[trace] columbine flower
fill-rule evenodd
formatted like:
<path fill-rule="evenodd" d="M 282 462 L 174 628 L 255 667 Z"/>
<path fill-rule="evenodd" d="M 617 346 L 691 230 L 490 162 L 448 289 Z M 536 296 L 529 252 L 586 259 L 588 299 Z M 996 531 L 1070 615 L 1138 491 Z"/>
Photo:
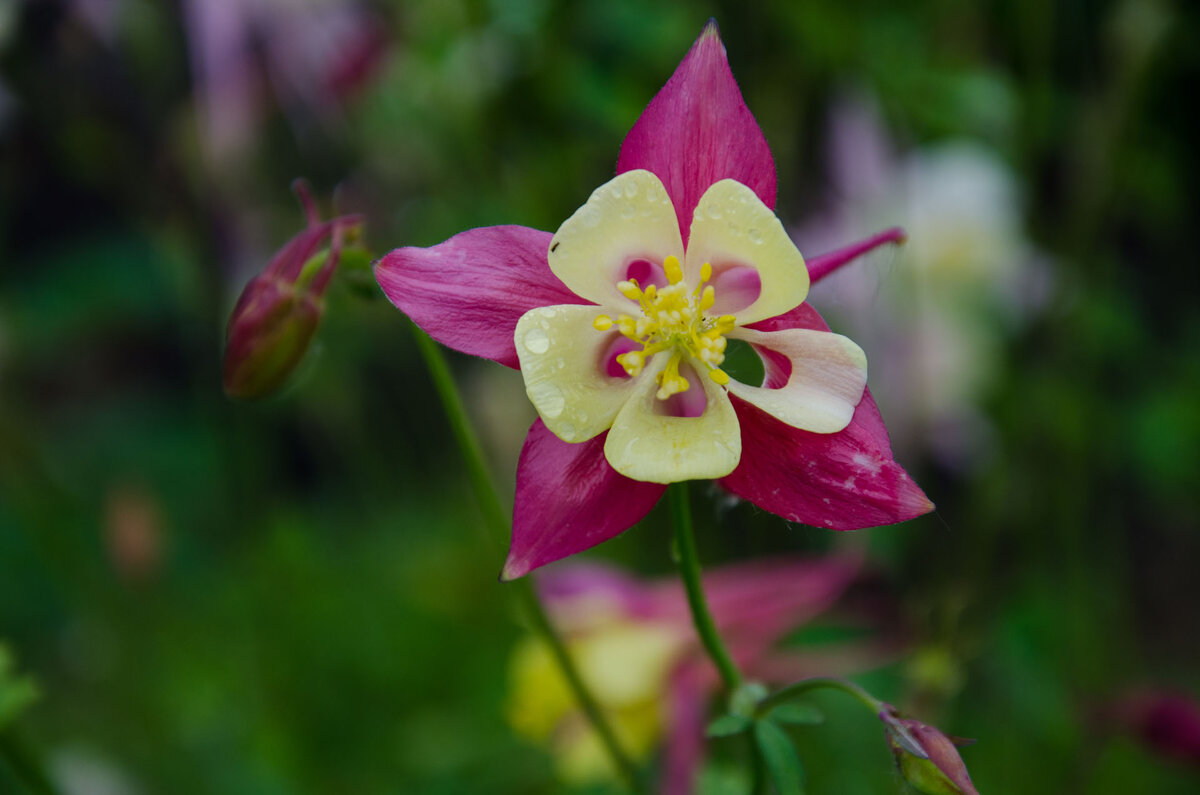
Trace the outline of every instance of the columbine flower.
<path fill-rule="evenodd" d="M 273 258 L 264 271 L 246 285 L 235 306 L 228 323 L 223 370 L 224 387 L 227 394 L 237 398 L 257 398 L 267 396 L 282 386 L 306 353 L 318 326 L 324 309 L 324 293 L 338 265 L 344 233 L 357 227 L 359 219 L 351 215 L 321 222 L 307 187 L 302 181 L 296 181 L 294 188 L 305 209 L 308 227 L 289 241 Z M 328 251 L 322 259 L 313 260 L 327 244 Z"/>
<path fill-rule="evenodd" d="M 513 225 L 470 230 L 428 249 L 402 248 L 386 256 L 375 269 L 378 280 L 391 301 L 443 344 L 522 369 L 528 394 L 539 413 L 519 459 L 513 540 L 503 577 L 511 578 L 609 539 L 636 523 L 654 506 L 669 481 L 716 477 L 725 489 L 789 520 L 844 530 L 895 522 L 925 513 L 933 506 L 892 458 L 887 433 L 865 386 L 865 356 L 852 341 L 832 333 L 805 300 L 810 280 L 805 263 L 774 215 L 775 173 L 770 151 L 730 72 L 715 24 L 710 23 L 676 72 L 639 119 L 622 146 L 617 177 L 602 187 L 554 235 Z M 729 340 L 746 342 L 764 359 L 765 383 L 741 384 L 721 368 Z M 809 266 L 826 270 L 846 258 L 839 253 Z M 898 231 L 874 239 L 871 244 L 898 239 Z"/>
<path fill-rule="evenodd" d="M 656 582 L 639 581 L 612 567 L 576 563 L 540 573 L 537 586 L 587 685 L 602 706 L 626 750 L 643 760 L 663 741 L 660 792 L 676 795 L 692 792 L 695 775 L 702 762 L 708 697 L 721 689 L 720 680 L 697 640 L 681 583 L 674 578 Z M 858 559 L 844 557 L 819 560 L 774 560 L 731 566 L 706 573 L 704 584 L 716 622 L 740 668 L 750 676 L 772 681 L 788 681 L 817 674 L 845 673 L 876 661 L 880 651 L 876 643 L 840 645 L 823 653 L 787 651 L 776 647 L 781 638 L 833 604 L 857 575 Z M 511 665 L 510 721 L 524 736 L 553 746 L 560 776 L 576 783 L 613 775 L 610 761 L 542 642 L 532 636 L 515 649 Z"/>

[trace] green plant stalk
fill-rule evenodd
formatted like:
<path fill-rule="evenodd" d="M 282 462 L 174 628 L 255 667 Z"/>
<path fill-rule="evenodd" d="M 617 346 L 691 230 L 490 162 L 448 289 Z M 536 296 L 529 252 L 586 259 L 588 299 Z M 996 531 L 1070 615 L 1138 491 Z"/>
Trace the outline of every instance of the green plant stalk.
<path fill-rule="evenodd" d="M 26 790 L 37 795 L 58 795 L 58 791 L 52 783 L 39 758 L 20 736 L 10 728 L 0 731 L 0 759 L 9 766 Z"/>
<path fill-rule="evenodd" d="M 686 481 L 672 484 L 667 490 L 674 527 L 674 536 L 678 554 L 678 566 L 685 588 L 695 628 L 709 656 L 718 670 L 726 688 L 732 693 L 742 683 L 743 677 L 728 651 L 715 625 L 704 594 L 699 560 L 695 541 Z"/>
<path fill-rule="evenodd" d="M 764 715 L 776 706 L 789 701 L 800 694 L 816 689 L 836 689 L 853 696 L 877 716 L 888 709 L 886 704 L 873 696 L 860 686 L 850 681 L 832 677 L 815 677 L 793 683 L 770 695 L 759 704 L 758 714 Z"/>
<path fill-rule="evenodd" d="M 445 358 L 436 342 L 423 332 L 414 327 L 417 344 L 428 368 L 467 467 L 468 475 L 491 538 L 501 550 L 508 544 L 511 534 L 509 515 L 502 502 L 487 469 L 482 448 L 469 420 Z M 615 766 L 632 790 L 640 791 L 638 770 L 631 758 L 625 753 L 599 705 L 584 682 L 561 637 L 550 621 L 528 577 L 524 577 L 507 585 L 534 631 L 546 644 L 584 714 L 596 732 Z"/>

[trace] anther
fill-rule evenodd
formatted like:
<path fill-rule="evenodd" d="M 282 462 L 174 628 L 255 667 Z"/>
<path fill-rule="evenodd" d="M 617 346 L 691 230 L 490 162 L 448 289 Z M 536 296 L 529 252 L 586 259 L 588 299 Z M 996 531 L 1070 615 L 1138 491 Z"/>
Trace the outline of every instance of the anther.
<path fill-rule="evenodd" d="M 606 331 L 612 328 L 614 324 L 613 320 L 610 316 L 603 314 L 596 316 L 593 322 L 593 327 L 599 331 Z"/>
<path fill-rule="evenodd" d="M 676 256 L 672 255 L 665 258 L 663 264 L 664 270 L 669 281 L 673 285 L 682 282 L 682 268 L 679 260 Z"/>

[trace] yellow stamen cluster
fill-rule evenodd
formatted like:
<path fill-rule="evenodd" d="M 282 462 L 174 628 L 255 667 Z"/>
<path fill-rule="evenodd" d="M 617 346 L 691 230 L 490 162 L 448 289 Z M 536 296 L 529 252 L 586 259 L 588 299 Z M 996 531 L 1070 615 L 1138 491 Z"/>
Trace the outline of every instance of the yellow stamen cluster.
<path fill-rule="evenodd" d="M 725 337 L 735 326 L 735 319 L 731 314 L 709 319 L 705 314 L 715 304 L 715 289 L 708 283 L 712 274 L 711 264 L 706 263 L 701 267 L 700 284 L 690 293 L 683 281 L 682 267 L 677 257 L 668 255 L 663 264 L 669 284 L 660 290 L 652 283 L 643 290 L 636 280 L 621 281 L 616 286 L 622 294 L 642 307 L 642 316 L 637 318 L 624 314 L 614 319 L 607 315 L 598 315 L 593 324 L 598 331 L 607 331 L 615 326 L 622 335 L 642 345 L 641 350 L 632 350 L 618 356 L 617 360 L 630 376 L 637 376 L 655 353 L 672 350 L 670 361 L 657 377 L 660 387 L 656 397 L 664 400 L 689 388 L 689 381 L 678 372 L 685 353 L 707 366 L 710 378 L 721 386 L 729 382 L 729 375 L 718 367 L 723 361 L 727 342 Z"/>

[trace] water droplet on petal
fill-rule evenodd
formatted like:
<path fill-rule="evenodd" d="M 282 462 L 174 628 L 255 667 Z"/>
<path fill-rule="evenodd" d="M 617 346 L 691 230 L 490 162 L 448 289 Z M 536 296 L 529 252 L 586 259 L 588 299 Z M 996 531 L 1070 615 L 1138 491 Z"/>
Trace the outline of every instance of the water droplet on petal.
<path fill-rule="evenodd" d="M 718 205 L 714 203 L 709 205 L 707 208 L 707 214 L 710 219 L 717 220 L 722 217 L 722 208 Z"/>
<path fill-rule="evenodd" d="M 623 219 L 630 220 L 636 216 L 636 207 L 631 203 L 626 203 L 622 208 L 621 214 Z"/>
<path fill-rule="evenodd" d="M 538 382 L 526 386 L 529 398 L 543 418 L 552 420 L 560 416 L 565 406 L 565 400 L 561 391 L 555 385 L 545 382 Z"/>
<path fill-rule="evenodd" d="M 747 231 L 747 236 L 751 243 L 759 246 L 763 241 L 762 236 L 758 229 L 752 228 Z"/>
<path fill-rule="evenodd" d="M 528 351 L 535 354 L 543 354 L 549 349 L 550 343 L 549 337 L 543 329 L 535 327 L 527 331 L 523 339 L 523 344 Z"/>
<path fill-rule="evenodd" d="M 636 181 L 630 180 L 625 184 L 625 194 L 628 198 L 632 198 L 636 196 L 638 192 L 638 186 Z"/>

